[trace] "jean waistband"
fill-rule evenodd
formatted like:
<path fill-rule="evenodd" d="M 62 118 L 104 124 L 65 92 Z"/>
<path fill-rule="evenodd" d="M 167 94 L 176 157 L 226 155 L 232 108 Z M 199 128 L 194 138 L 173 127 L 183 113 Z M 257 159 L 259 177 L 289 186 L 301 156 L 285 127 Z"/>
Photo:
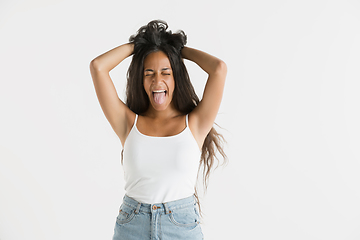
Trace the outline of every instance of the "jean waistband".
<path fill-rule="evenodd" d="M 123 198 L 123 203 L 128 206 L 134 208 L 136 214 L 140 212 L 145 212 L 149 213 L 157 211 L 164 211 L 166 215 L 167 214 L 172 212 L 170 211 L 173 210 L 187 207 L 196 205 L 197 201 L 194 195 L 189 196 L 189 197 L 173 201 L 162 203 L 151 204 L 138 202 L 138 201 L 130 197 L 125 194 Z"/>

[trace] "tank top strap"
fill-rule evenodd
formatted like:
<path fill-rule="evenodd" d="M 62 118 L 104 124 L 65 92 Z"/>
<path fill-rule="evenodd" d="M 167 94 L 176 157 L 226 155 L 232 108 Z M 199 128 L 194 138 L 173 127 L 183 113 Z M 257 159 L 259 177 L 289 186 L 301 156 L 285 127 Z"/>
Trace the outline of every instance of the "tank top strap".
<path fill-rule="evenodd" d="M 138 115 L 137 113 L 135 119 L 134 123 L 133 128 L 137 126 L 136 125 L 138 119 Z"/>

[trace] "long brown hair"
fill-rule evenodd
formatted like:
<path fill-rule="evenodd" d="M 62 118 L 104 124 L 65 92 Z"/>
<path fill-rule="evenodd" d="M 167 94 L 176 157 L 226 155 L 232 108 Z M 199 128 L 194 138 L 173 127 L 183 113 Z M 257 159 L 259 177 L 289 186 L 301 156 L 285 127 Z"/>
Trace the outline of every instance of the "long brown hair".
<path fill-rule="evenodd" d="M 172 100 L 175 108 L 185 115 L 191 112 L 199 103 L 199 99 L 190 80 L 186 67 L 181 56 L 181 51 L 187 41 L 187 37 L 183 31 L 173 33 L 169 30 L 167 31 L 168 26 L 166 22 L 159 20 L 155 20 L 142 27 L 138 30 L 137 34 L 133 35 L 129 38 L 130 43 L 134 43 L 134 52 L 130 66 L 127 73 L 126 100 L 126 105 L 134 112 L 139 115 L 143 114 L 148 109 L 150 102 L 143 86 L 143 67 L 146 56 L 153 52 L 160 51 L 164 52 L 170 60 L 175 83 L 175 87 Z M 224 159 L 224 163 L 228 160 L 222 146 L 224 139 L 213 127 L 206 137 L 202 147 L 202 151 L 199 168 L 203 167 L 203 180 L 205 193 L 208 186 L 208 180 L 216 158 L 219 164 L 219 160 L 216 155 L 216 149 Z M 202 214 L 198 195 L 197 187 L 195 185 L 195 196 L 198 202 L 200 214 Z M 121 161 L 123 163 L 123 154 Z"/>

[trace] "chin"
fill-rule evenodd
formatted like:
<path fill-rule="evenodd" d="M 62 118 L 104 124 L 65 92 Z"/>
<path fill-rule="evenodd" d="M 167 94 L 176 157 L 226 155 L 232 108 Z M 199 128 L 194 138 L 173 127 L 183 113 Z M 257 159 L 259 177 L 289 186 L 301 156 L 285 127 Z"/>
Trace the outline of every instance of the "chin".
<path fill-rule="evenodd" d="M 167 104 L 165 103 L 160 105 L 152 103 L 151 104 L 154 110 L 158 111 L 162 111 L 166 110 L 169 106 L 171 104 Z"/>
<path fill-rule="evenodd" d="M 158 111 L 162 111 L 166 110 L 168 106 L 156 106 L 156 107 L 153 105 L 154 110 Z"/>

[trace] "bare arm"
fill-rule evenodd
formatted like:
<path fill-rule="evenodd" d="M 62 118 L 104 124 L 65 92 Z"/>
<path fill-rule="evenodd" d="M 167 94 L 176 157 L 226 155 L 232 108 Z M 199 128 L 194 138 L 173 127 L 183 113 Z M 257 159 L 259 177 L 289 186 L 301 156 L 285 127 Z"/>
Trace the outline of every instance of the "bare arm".
<path fill-rule="evenodd" d="M 187 59 L 194 62 L 201 67 L 204 71 L 208 73 L 208 77 L 204 91 L 202 99 L 196 108 L 190 113 L 189 118 L 189 124 L 191 125 L 193 133 L 200 146 L 212 127 L 219 109 L 222 98 L 226 75 L 227 73 L 227 67 L 225 63 L 221 60 L 209 54 L 193 48 L 185 47 L 182 50 L 182 54 L 183 58 Z"/>
<path fill-rule="evenodd" d="M 132 117 L 133 113 L 119 98 L 114 85 L 110 77 L 109 72 L 122 61 L 133 53 L 133 44 L 128 43 L 117 47 L 93 59 L 90 64 L 90 70 L 95 88 L 97 96 L 104 114 L 115 132 L 119 137 L 123 145 L 128 132 L 128 130 Z"/>

